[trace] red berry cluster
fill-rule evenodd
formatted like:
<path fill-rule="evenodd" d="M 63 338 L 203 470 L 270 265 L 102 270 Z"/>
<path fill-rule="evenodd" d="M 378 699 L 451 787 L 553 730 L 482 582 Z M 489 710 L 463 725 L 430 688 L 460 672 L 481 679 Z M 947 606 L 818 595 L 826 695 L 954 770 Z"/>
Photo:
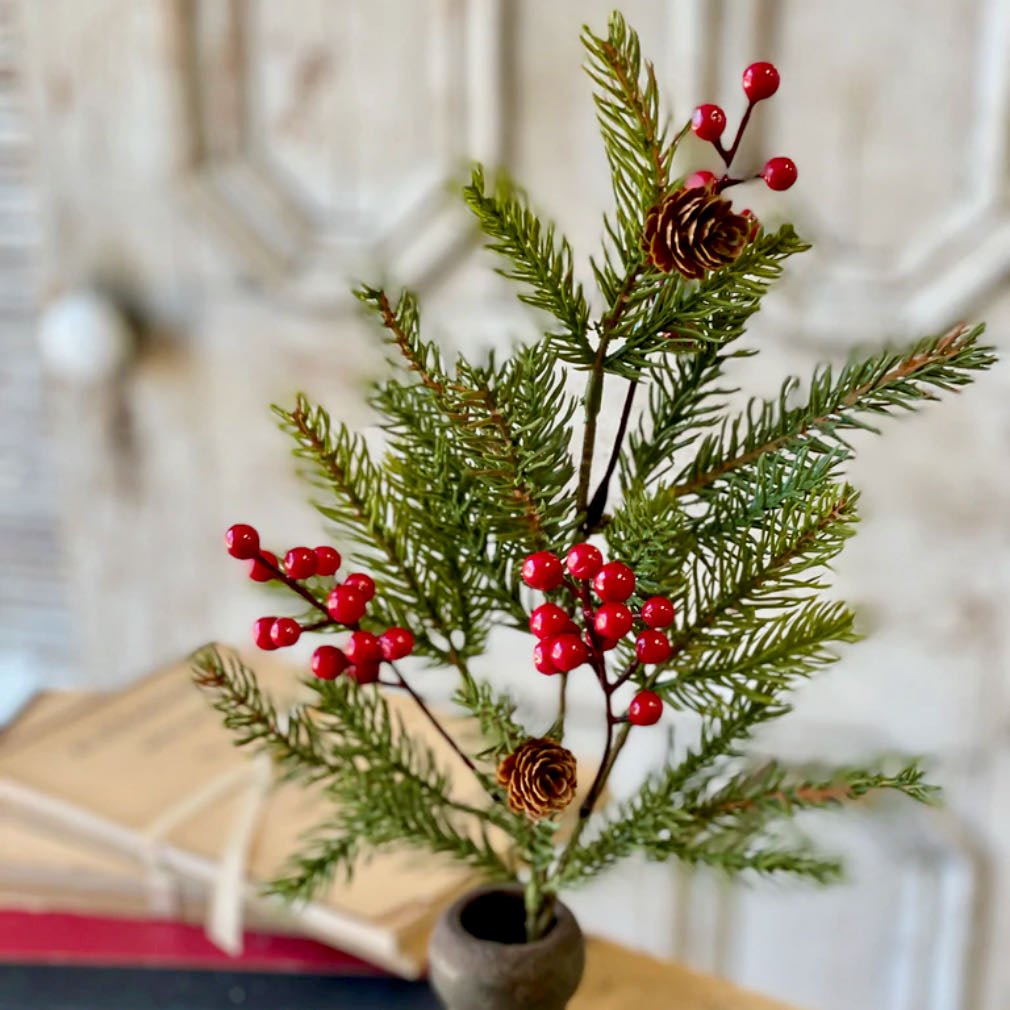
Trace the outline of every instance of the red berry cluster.
<path fill-rule="evenodd" d="M 375 582 L 366 573 L 357 572 L 349 575 L 329 592 L 324 607 L 316 602 L 317 609 L 325 609 L 328 619 L 310 626 L 309 631 L 336 624 L 351 628 L 353 632 L 343 650 L 330 645 L 319 646 L 312 656 L 311 669 L 316 677 L 331 681 L 344 672 L 358 684 L 378 681 L 380 664 L 384 661 L 391 662 L 409 655 L 414 648 L 414 636 L 408 629 L 394 626 L 377 635 L 357 627 L 375 593 Z M 263 582 L 278 579 L 311 602 L 315 598 L 297 583 L 310 578 L 335 576 L 341 564 L 341 556 L 334 548 L 327 546 L 312 548 L 297 546 L 286 552 L 282 567 L 273 553 L 262 549 L 258 533 L 252 526 L 237 523 L 227 530 L 225 538 L 227 551 L 233 557 L 250 562 L 249 576 L 256 581 Z M 306 629 L 293 618 L 266 616 L 255 620 L 253 627 L 253 641 L 262 649 L 270 651 L 295 644 Z"/>
<path fill-rule="evenodd" d="M 723 109 L 717 105 L 709 103 L 699 105 L 692 114 L 691 129 L 701 140 L 711 142 L 725 163 L 727 173 L 718 179 L 713 172 L 699 171 L 689 176 L 684 184 L 686 188 L 713 188 L 717 192 L 746 180 L 729 178 L 728 170 L 738 149 L 755 104 L 774 95 L 779 88 L 780 78 L 777 68 L 769 62 L 756 62 L 746 68 L 742 77 L 743 88 L 748 100 L 748 105 L 731 146 L 727 150 L 721 139 L 727 125 L 727 117 Z M 770 189 L 778 191 L 789 189 L 797 180 L 797 169 L 795 163 L 787 157 L 778 156 L 768 159 L 761 172 L 752 178 L 762 178 Z"/>
<path fill-rule="evenodd" d="M 602 653 L 613 650 L 629 633 L 635 632 L 635 653 L 639 664 L 652 665 L 665 662 L 672 653 L 671 643 L 663 630 L 673 624 L 675 612 L 672 602 L 664 596 L 654 596 L 644 601 L 635 613 L 627 602 L 636 592 L 635 572 L 621 561 L 605 562 L 602 552 L 592 544 L 580 543 L 570 549 L 563 561 L 550 551 L 535 552 L 524 560 L 521 572 L 524 582 L 533 589 L 548 592 L 566 584 L 573 590 L 573 599 L 581 601 L 585 628 L 581 629 L 570 612 L 553 602 L 542 603 L 531 612 L 529 629 L 538 640 L 533 649 L 534 667 L 545 675 L 566 673 L 585 663 L 602 663 Z M 662 700 L 651 691 L 641 691 L 634 699 L 628 711 L 628 721 L 638 725 L 648 725 L 657 721 L 662 711 Z M 600 602 L 596 605 L 584 583 L 590 583 L 593 592 Z"/>

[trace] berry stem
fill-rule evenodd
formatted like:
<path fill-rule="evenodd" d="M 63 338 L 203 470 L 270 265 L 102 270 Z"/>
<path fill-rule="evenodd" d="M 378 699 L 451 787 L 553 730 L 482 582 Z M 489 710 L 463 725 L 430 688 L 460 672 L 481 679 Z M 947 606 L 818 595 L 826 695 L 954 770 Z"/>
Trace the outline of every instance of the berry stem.
<path fill-rule="evenodd" d="M 736 154 L 756 103 L 753 101 L 749 101 L 747 108 L 739 124 L 736 135 L 732 144 L 728 151 L 723 149 L 720 144 L 717 148 L 724 161 L 726 168 L 729 169 Z"/>
<path fill-rule="evenodd" d="M 638 670 L 640 666 L 639 660 L 635 658 L 626 669 L 612 684 L 610 688 L 611 693 L 628 681 Z"/>
<path fill-rule="evenodd" d="M 439 721 L 419 694 L 412 688 L 394 662 L 389 662 L 389 666 L 397 680 L 395 686 L 402 688 L 409 694 L 433 727 L 448 744 L 483 786 L 487 788 L 484 778 L 479 771 L 473 761 L 469 758 Z M 500 802 L 500 798 L 493 791 L 487 790 L 496 802 Z"/>
<path fill-rule="evenodd" d="M 619 460 L 638 384 L 636 379 L 629 384 L 613 448 L 603 477 L 589 504 L 584 525 L 584 531 L 587 536 L 596 530 L 604 513 L 608 497 L 610 482 Z"/>
<path fill-rule="evenodd" d="M 290 577 L 278 566 L 268 561 L 262 553 L 258 552 L 255 559 L 264 567 L 271 571 L 277 579 L 315 608 L 324 614 L 327 619 L 325 624 L 333 623 L 325 606 L 310 592 L 306 588 Z"/>
<path fill-rule="evenodd" d="M 314 632 L 333 625 L 337 623 L 327 616 L 327 618 L 308 624 L 301 625 L 301 630 L 304 632 Z"/>

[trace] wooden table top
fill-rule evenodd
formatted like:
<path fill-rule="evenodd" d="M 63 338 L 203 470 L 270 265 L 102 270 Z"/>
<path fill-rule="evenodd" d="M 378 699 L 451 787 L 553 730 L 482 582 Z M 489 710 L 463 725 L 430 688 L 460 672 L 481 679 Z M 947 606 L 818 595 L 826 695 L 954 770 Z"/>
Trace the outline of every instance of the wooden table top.
<path fill-rule="evenodd" d="M 587 964 L 583 983 L 567 1010 L 798 1010 L 780 1002 L 748 992 L 722 980 L 695 972 L 675 963 L 661 961 L 604 940 L 590 937 L 587 947 Z"/>

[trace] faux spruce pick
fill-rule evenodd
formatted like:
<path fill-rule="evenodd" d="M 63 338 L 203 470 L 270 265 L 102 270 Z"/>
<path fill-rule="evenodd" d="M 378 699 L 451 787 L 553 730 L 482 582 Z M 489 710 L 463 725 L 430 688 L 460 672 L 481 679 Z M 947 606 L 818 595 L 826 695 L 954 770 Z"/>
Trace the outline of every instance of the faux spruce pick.
<path fill-rule="evenodd" d="M 540 935 L 559 890 L 577 885 L 637 850 L 654 859 L 831 880 L 840 866 L 781 830 L 794 811 L 847 803 L 875 790 L 894 790 L 923 801 L 933 794 L 915 763 L 895 772 L 847 767 L 816 775 L 746 760 L 742 753 L 754 727 L 788 713 L 791 689 L 835 660 L 836 645 L 856 639 L 851 610 L 824 596 L 830 564 L 855 528 L 859 493 L 843 477 L 856 434 L 970 381 L 994 361 L 975 326 L 815 371 L 802 402 L 795 378 L 785 379 L 779 396 L 734 412 L 721 376 L 747 325 L 789 257 L 808 248 L 788 225 L 771 232 L 727 200 L 737 146 L 754 108 L 778 90 L 778 72 L 763 62 L 743 73 L 748 106 L 732 144 L 722 142 L 727 116 L 715 105 L 703 105 L 678 133 L 661 113 L 653 65 L 641 60 L 637 35 L 614 13 L 606 35 L 582 35 L 615 194 L 590 294 L 576 278 L 569 242 L 532 210 L 521 192 L 475 168 L 463 196 L 522 299 L 550 320 L 543 338 L 499 358 L 450 360 L 422 334 L 416 297 L 363 286 L 357 292 L 388 340 L 392 369 L 371 395 L 388 437 L 383 456 L 305 397 L 277 413 L 314 488 L 317 506 L 356 570 L 343 577 L 335 548 L 293 548 L 280 563 L 245 524 L 228 530 L 229 553 L 249 561 L 253 579 L 280 582 L 298 596 L 299 613 L 257 621 L 254 638 L 266 650 L 289 645 L 308 631 L 328 636 L 312 657 L 313 704 L 282 717 L 242 663 L 205 648 L 194 658 L 195 676 L 242 742 L 268 749 L 290 777 L 325 783 L 334 808 L 275 889 L 301 897 L 377 849 L 402 845 L 459 859 L 492 879 L 525 881 L 528 935 Z M 383 692 L 406 691 L 443 735 L 449 737 L 424 700 L 424 665 L 453 668 L 459 679 L 454 701 L 479 722 L 486 744 L 473 754 L 451 740 L 458 766 L 444 767 L 390 715 Z M 559 710 L 536 725 L 520 725 L 511 699 L 475 677 L 470 667 L 499 625 L 531 633 L 530 677 L 555 677 Z M 683 757 L 651 778 L 623 805 L 599 811 L 596 804 L 616 762 L 668 709 L 692 715 L 697 729 Z M 557 816 L 575 797 L 574 761 L 564 745 L 566 692 L 597 699 L 608 717 L 595 780 L 583 785 L 574 831 L 556 841 Z M 673 154 L 689 128 L 721 154 L 725 173 L 672 177 Z M 603 389 L 612 384 L 626 393 L 615 445 L 596 446 Z M 450 796 L 450 776 L 475 775 L 487 795 L 483 804 L 464 804 Z M 776 156 L 759 175 L 771 189 L 787 189 L 797 178 L 793 162 Z M 580 401 L 566 393 L 572 372 L 585 378 Z M 412 652 L 420 661 L 405 674 L 398 661 Z"/>

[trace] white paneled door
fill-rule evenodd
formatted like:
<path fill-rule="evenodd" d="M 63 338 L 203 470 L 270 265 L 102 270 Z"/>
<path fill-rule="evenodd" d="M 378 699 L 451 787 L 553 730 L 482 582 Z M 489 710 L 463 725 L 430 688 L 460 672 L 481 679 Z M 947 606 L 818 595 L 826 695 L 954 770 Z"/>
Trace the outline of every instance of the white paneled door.
<path fill-rule="evenodd" d="M 610 192 L 577 41 L 581 22 L 604 26 L 608 5 L 597 0 L 6 0 L 15 75 L 0 34 L 0 160 L 19 113 L 32 143 L 17 206 L 30 206 L 44 240 L 31 254 L 41 282 L 10 325 L 6 362 L 30 404 L 9 411 L 0 447 L 24 445 L 44 427 L 50 439 L 45 467 L 24 472 L 25 507 L 0 511 L 8 539 L 36 536 L 53 628 L 64 629 L 66 666 L 80 682 L 118 684 L 209 639 L 244 636 L 254 597 L 221 557 L 220 530 L 240 518 L 294 543 L 318 530 L 266 408 L 302 388 L 354 423 L 369 423 L 360 393 L 381 366 L 381 353 L 346 296 L 352 279 L 389 279 L 419 287 L 430 328 L 452 346 L 475 348 L 529 331 L 534 323 L 488 271 L 450 183 L 471 157 L 506 165 L 571 237 L 585 272 Z M 1001 1010 L 1010 1005 L 1010 971 L 1000 953 L 1010 941 L 1008 667 L 1010 648 L 1010 371 L 1001 366 L 959 401 L 895 425 L 887 442 L 868 444 L 853 474 L 865 491 L 866 527 L 839 567 L 843 589 L 865 612 L 876 633 L 801 697 L 791 725 L 761 744 L 787 754 L 844 758 L 898 748 L 928 755 L 948 791 L 947 809 L 822 818 L 813 828 L 827 845 L 852 853 L 852 882 L 827 894 L 789 885 L 732 886 L 665 867 L 634 865 L 575 899 L 589 925 L 660 953 L 677 955 L 814 1010 Z M 679 122 L 698 100 L 723 101 L 732 119 L 742 110 L 738 73 L 753 59 L 774 59 L 783 74 L 780 96 L 757 112 L 742 164 L 756 169 L 769 154 L 789 154 L 800 166 L 800 183 L 786 194 L 747 193 L 748 204 L 768 223 L 788 217 L 818 245 L 763 310 L 753 336 L 765 351 L 740 376 L 758 394 L 857 343 L 934 331 L 960 318 L 989 317 L 997 345 L 1010 318 L 1008 172 L 1010 5 L 1003 0 L 733 0 L 629 0 L 624 9 L 653 56 Z M 30 311 L 62 311 L 85 305 L 80 339 L 48 349 L 44 415 Z M 684 168 L 712 167 L 705 149 L 686 143 Z M 2 632 L 27 619 L 3 597 Z M 20 650 L 47 671 L 38 635 Z M 8 196 L 7 160 L 0 165 L 0 197 Z"/>

